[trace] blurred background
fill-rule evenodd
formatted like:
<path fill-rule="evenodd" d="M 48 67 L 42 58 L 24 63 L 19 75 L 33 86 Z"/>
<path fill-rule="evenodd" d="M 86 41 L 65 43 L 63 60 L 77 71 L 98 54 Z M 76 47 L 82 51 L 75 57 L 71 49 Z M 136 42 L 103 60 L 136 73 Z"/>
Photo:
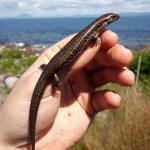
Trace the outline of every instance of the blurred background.
<path fill-rule="evenodd" d="M 119 13 L 121 17 L 120 20 L 108 27 L 119 35 L 119 42 L 132 50 L 134 55 L 133 61 L 129 67 L 131 69 L 136 73 L 136 84 L 130 88 L 126 88 L 113 84 L 109 84 L 99 88 L 100 89 L 106 89 L 108 88 L 117 91 L 122 97 L 122 103 L 120 108 L 116 110 L 108 110 L 98 114 L 97 115 L 94 122 L 89 129 L 88 132 L 81 141 L 71 148 L 71 150 L 150 150 L 150 72 L 150 0 L 131 0 L 133 1 L 125 0 L 94 0 L 96 1 L 88 0 L 48 0 L 50 1 L 42 0 L 34 1 L 36 0 L 12 0 L 10 1 L 0 0 L 0 107 L 20 76 L 37 58 L 43 50 L 56 42 L 69 35 L 79 31 L 97 17 L 105 13 L 113 12 L 115 13 Z"/>

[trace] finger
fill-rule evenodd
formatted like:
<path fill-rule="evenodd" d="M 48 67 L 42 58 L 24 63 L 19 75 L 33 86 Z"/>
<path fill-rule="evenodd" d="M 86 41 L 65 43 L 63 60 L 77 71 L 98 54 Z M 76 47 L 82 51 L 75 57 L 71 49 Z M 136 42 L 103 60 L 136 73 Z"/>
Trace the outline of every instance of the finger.
<path fill-rule="evenodd" d="M 120 85 L 129 86 L 133 85 L 135 80 L 135 76 L 134 73 L 126 68 L 107 68 L 109 67 L 102 69 L 92 74 L 92 80 L 95 85 L 98 86 L 105 84 L 109 82 L 114 82 L 120 84 Z"/>
<path fill-rule="evenodd" d="M 33 63 L 32 70 L 33 68 L 37 68 L 42 64 L 47 64 L 54 55 L 64 47 L 64 45 L 70 41 L 75 35 L 76 34 L 69 36 L 67 37 L 55 44 L 44 52 L 42 54 L 34 64 Z M 89 45 L 88 49 L 84 52 L 79 60 L 77 60 L 77 61 L 74 66 L 73 65 L 72 71 L 80 68 L 84 66 L 93 58 L 99 49 L 100 47 L 100 43 L 102 42 L 97 43 L 99 44 Z"/>
<path fill-rule="evenodd" d="M 100 36 L 102 45 L 101 46 L 102 49 L 106 49 L 110 48 L 115 45 L 118 41 L 118 35 L 115 33 L 109 30 L 105 29 L 101 35 Z M 69 42 L 76 34 L 71 34 L 73 35 L 68 36 L 55 44 L 50 48 L 45 51 L 49 53 L 52 49 L 53 50 L 57 52 L 62 48 L 66 45 L 65 44 Z"/>
<path fill-rule="evenodd" d="M 115 46 L 111 48 L 107 51 L 101 51 L 96 55 L 95 59 L 96 63 L 100 66 L 105 66 L 120 67 L 124 67 L 128 65 L 132 60 L 133 56 L 132 57 L 132 52 L 128 49 L 122 46 L 123 45 L 116 44 Z"/>
<path fill-rule="evenodd" d="M 93 109 L 97 112 L 99 112 L 106 109 L 116 108 L 120 106 L 121 97 L 116 93 L 112 92 L 113 91 L 104 90 L 103 91 L 95 92 L 95 94 L 93 96 Z"/>
<path fill-rule="evenodd" d="M 48 57 L 48 61 L 59 51 L 67 44 L 65 43 L 67 43 L 77 34 L 72 34 L 74 35 L 71 35 L 63 39 L 57 43 L 53 45 L 53 46 L 46 50 L 41 57 L 42 58 L 39 60 L 43 60 L 43 59 L 42 56 L 45 57 L 44 56 Z M 118 38 L 117 34 L 109 30 L 105 30 L 101 35 L 101 40 L 103 44 L 102 48 L 111 47 L 118 41 Z M 91 60 L 89 56 L 93 56 L 95 51 L 92 49 L 89 48 L 89 53 L 84 56 L 83 54 L 83 58 L 89 58 Z M 83 64 L 82 66 L 85 66 L 83 65 L 87 62 L 85 60 L 84 61 L 85 63 L 83 63 L 83 61 L 82 62 L 78 62 L 77 65 L 79 67 L 81 67 L 80 64 Z M 83 60 L 82 58 L 80 60 Z M 96 50 L 98 49 L 97 47 Z M 93 52 L 91 51 L 93 50 Z M 92 53 L 93 55 L 91 55 Z"/>
<path fill-rule="evenodd" d="M 83 52 L 83 53 L 77 61 L 76 61 L 71 70 L 74 71 L 72 70 L 77 70 L 87 65 L 95 56 L 98 52 L 100 48 L 101 43 L 97 44 L 95 44 L 91 46 L 89 46 L 87 50 Z"/>
<path fill-rule="evenodd" d="M 94 58 L 94 57 L 100 48 L 101 44 L 101 42 L 100 40 L 97 44 L 93 44 L 89 45 L 89 46 L 85 52 L 83 52 L 83 54 L 79 57 L 81 58 L 77 60 L 73 66 L 71 70 L 72 71 L 77 70 L 83 67 Z M 64 46 L 64 42 L 65 44 L 67 40 L 68 43 L 69 40 L 75 36 L 75 35 L 76 34 L 72 35 L 57 43 L 56 45 L 59 46 L 60 49 Z"/>
<path fill-rule="evenodd" d="M 81 58 L 77 60 L 73 66 L 71 70 L 73 70 L 71 71 L 77 70 L 81 68 L 87 64 L 87 63 L 91 61 L 100 48 L 101 44 L 100 40 L 99 43 L 90 45 L 89 46 L 85 52 L 83 52 L 83 54 L 79 57 Z M 75 35 L 76 34 L 72 35 L 64 39 L 57 43 L 45 52 L 45 55 L 49 57 L 49 58 L 51 57 L 50 52 L 51 50 L 56 52 L 62 49 L 66 43 L 70 41 Z"/>
<path fill-rule="evenodd" d="M 106 56 L 103 56 L 104 54 L 106 55 L 106 51 L 104 50 L 112 48 L 113 46 L 117 44 L 118 40 L 118 38 L 117 34 L 109 30 L 105 30 L 101 35 L 101 45 L 100 50 L 98 54 L 96 54 L 96 59 L 97 57 L 96 61 L 98 59 L 102 59 L 102 62 L 104 59 L 104 62 L 106 58 L 107 60 Z M 91 60 L 89 64 L 88 62 L 87 69 L 90 70 L 97 70 L 95 69 L 99 68 L 99 64 L 98 66 L 97 63 L 94 58 L 92 61 Z"/>
<path fill-rule="evenodd" d="M 101 48 L 102 50 L 106 50 L 112 48 L 118 41 L 118 35 L 116 33 L 106 29 L 101 35 L 100 37 L 101 39 Z"/>

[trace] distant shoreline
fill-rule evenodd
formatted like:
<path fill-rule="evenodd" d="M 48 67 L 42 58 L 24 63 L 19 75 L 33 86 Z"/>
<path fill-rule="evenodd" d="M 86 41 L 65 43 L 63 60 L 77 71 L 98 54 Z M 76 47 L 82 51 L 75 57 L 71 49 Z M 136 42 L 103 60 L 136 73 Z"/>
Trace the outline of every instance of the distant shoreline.
<path fill-rule="evenodd" d="M 22 51 L 26 51 L 33 54 L 36 52 L 36 53 L 40 53 L 46 49 L 47 48 L 51 46 L 52 45 L 54 44 L 30 44 L 21 42 L 15 43 L 8 43 L 0 42 L 0 51 L 4 49 L 11 48 L 13 48 L 18 49 Z M 142 46 L 142 44 L 139 46 L 131 47 L 125 46 L 128 48 L 132 50 L 134 50 L 138 51 L 143 50 L 150 51 L 150 44 L 143 44 Z"/>
<path fill-rule="evenodd" d="M 102 14 L 88 15 L 81 15 L 67 16 L 53 16 L 39 17 L 34 17 L 30 15 L 24 15 L 13 17 L 1 17 L 0 20 L 7 19 L 56 19 L 54 18 L 58 19 L 61 18 L 59 19 L 64 18 L 94 18 L 99 16 L 105 13 L 100 13 Z M 141 16 L 145 15 L 143 16 L 147 15 L 145 16 L 150 16 L 150 12 L 129 12 L 127 13 L 123 12 L 125 13 L 120 13 L 120 15 L 124 17 L 125 16 L 129 16 L 127 17 L 132 16 Z"/>
<path fill-rule="evenodd" d="M 45 49 L 49 47 L 51 45 L 45 44 L 30 44 L 21 42 L 15 43 L 8 43 L 0 42 L 0 51 L 4 49 L 11 48 L 18 49 L 22 51 L 27 51 L 33 53 L 35 51 L 39 52 L 40 53 Z"/>

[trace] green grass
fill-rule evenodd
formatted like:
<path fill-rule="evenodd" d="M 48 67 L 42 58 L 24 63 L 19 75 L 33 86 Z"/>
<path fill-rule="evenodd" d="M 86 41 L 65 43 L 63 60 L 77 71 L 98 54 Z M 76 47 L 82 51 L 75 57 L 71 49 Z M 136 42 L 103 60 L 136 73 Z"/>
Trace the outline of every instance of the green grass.
<path fill-rule="evenodd" d="M 140 90 L 142 90 L 143 93 L 149 96 L 150 96 L 150 89 L 149 91 L 150 85 L 150 52 L 148 51 L 142 51 L 137 53 L 136 51 L 134 54 L 134 58 L 132 62 L 129 67 L 131 70 L 135 72 L 136 75 L 137 71 L 137 68 L 140 55 L 141 57 L 141 63 L 140 72 L 138 84 L 139 84 Z"/>
<path fill-rule="evenodd" d="M 0 52 L 0 74 L 18 75 L 20 74 L 30 66 L 37 58 L 36 56 L 27 54 L 27 53 L 20 51 L 16 49 L 12 49 L 8 48 Z"/>

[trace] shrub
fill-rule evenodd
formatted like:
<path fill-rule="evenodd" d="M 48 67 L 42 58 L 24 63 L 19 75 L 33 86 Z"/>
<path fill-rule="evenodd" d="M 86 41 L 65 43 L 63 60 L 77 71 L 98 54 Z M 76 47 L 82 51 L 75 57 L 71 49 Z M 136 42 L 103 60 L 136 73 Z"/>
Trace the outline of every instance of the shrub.
<path fill-rule="evenodd" d="M 150 89 L 149 91 L 150 83 L 150 52 L 148 51 L 140 51 L 142 52 L 137 52 L 134 54 L 134 58 L 130 66 L 128 67 L 135 72 L 136 75 L 137 71 L 137 68 L 139 60 L 140 55 L 141 57 L 141 66 L 139 71 L 140 71 L 138 82 L 138 87 L 136 87 L 141 89 L 144 94 L 150 95 Z"/>
<path fill-rule="evenodd" d="M 12 75 L 16 75 L 20 74 L 25 70 L 35 61 L 37 57 L 33 55 L 30 55 L 24 52 L 20 51 L 16 49 L 10 49 L 12 48 L 8 49 L 9 48 L 5 49 L 1 52 L 0 53 L 0 73 Z"/>
<path fill-rule="evenodd" d="M 141 51 L 143 52 L 137 52 L 134 54 L 134 58 L 130 66 L 128 67 L 136 73 L 137 72 L 137 68 L 140 55 L 142 59 L 141 61 L 140 74 L 140 79 L 141 81 L 146 78 L 149 80 L 150 78 L 150 68 L 149 70 L 150 66 L 150 52 L 146 51 Z"/>

